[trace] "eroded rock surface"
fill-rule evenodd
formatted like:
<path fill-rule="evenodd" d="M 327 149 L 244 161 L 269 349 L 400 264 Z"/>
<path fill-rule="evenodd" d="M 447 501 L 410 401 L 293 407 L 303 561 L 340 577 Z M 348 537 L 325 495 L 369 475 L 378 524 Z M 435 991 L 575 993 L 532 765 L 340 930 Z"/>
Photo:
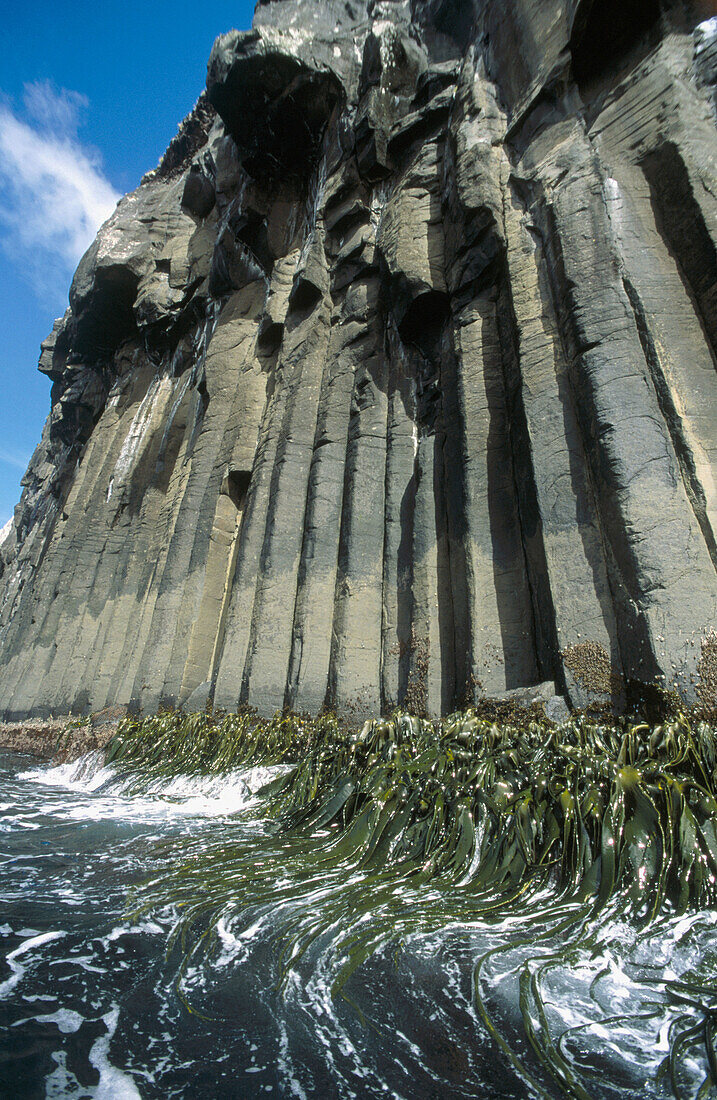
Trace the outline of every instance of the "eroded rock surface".
<path fill-rule="evenodd" d="M 25 478 L 12 529 L 1 546 L 0 711 L 7 718 L 128 705 L 150 711 L 162 703 L 316 711 L 326 704 L 361 715 L 401 704 L 434 715 L 479 696 L 534 688 L 536 696 L 620 702 L 635 683 L 674 682 L 691 701 L 715 690 L 709 657 L 717 624 L 717 134 L 717 19 L 711 5 L 656 0 L 262 0 L 251 32 L 221 35 L 209 60 L 207 88 L 158 167 L 118 206 L 77 268 L 67 313 L 43 345 L 39 368 L 53 380 L 51 413 Z"/>

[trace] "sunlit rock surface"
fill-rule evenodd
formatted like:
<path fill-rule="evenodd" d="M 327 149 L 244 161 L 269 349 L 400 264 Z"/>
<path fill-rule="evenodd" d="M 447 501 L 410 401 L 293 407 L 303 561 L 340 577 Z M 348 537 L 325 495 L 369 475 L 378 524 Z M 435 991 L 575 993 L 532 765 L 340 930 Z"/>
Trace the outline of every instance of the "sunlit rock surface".
<path fill-rule="evenodd" d="M 157 169 L 119 205 L 77 268 L 67 313 L 44 343 L 39 368 L 53 380 L 52 411 L 27 473 L 13 528 L 1 544 L 0 711 L 7 718 L 126 704 L 149 711 L 165 703 L 315 711 L 327 704 L 357 715 L 404 705 L 434 715 L 486 694 L 535 687 L 535 696 L 620 702 L 636 683 L 675 682 L 688 699 L 707 698 L 717 685 L 717 463 L 717 134 L 717 19 L 712 5 L 648 0 L 311 0 L 263 0 L 251 32 L 221 35 L 209 60 L 207 88 Z"/>

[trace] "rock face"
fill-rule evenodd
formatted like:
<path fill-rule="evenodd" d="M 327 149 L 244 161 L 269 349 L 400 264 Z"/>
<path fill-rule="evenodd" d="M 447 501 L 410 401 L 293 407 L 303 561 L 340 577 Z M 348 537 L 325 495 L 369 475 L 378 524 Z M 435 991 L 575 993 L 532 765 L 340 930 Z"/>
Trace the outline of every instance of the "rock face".
<path fill-rule="evenodd" d="M 12 529 L 1 546 L 0 709 L 6 719 L 125 705 L 151 710 L 163 703 L 316 711 L 325 704 L 359 714 L 401 704 L 434 715 L 478 696 L 534 688 L 535 698 L 565 692 L 573 704 L 622 698 L 636 683 L 675 682 L 688 699 L 715 691 L 717 660 L 717 133 L 717 20 L 710 4 L 636 0 L 261 0 L 252 31 L 220 36 L 209 59 L 207 88 L 158 167 L 119 205 L 76 270 L 67 313 L 43 345 L 39 368 L 52 379 L 52 411 L 27 473 Z"/>

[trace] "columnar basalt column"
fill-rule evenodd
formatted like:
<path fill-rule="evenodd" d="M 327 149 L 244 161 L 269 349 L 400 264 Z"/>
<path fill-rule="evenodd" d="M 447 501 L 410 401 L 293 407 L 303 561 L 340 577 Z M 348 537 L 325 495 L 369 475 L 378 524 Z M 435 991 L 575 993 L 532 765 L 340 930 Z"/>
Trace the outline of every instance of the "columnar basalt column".
<path fill-rule="evenodd" d="M 401 706 L 432 717 L 487 695 L 564 696 L 575 706 L 624 703 L 656 683 L 677 687 L 688 701 L 706 700 L 705 662 L 717 630 L 717 134 L 717 26 L 711 5 L 678 0 L 357 0 L 261 0 L 251 31 L 222 34 L 209 59 L 206 88 L 157 168 L 118 206 L 77 268 L 68 311 L 42 346 L 40 368 L 52 381 L 52 408 L 0 555 L 0 711 L 7 719 L 120 705 L 149 711 L 163 705 L 339 710 L 356 718 Z"/>

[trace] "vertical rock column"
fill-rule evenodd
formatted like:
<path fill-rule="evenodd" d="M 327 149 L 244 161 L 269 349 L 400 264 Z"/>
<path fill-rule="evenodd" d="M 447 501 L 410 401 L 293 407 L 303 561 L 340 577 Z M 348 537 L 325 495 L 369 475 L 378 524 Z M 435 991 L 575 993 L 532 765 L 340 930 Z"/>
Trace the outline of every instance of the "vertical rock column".
<path fill-rule="evenodd" d="M 180 702 L 184 702 L 200 685 L 211 682 L 217 655 L 218 635 L 223 632 L 225 610 L 234 579 L 237 551 L 260 423 L 266 401 L 266 379 L 255 353 L 258 326 L 251 314 L 247 317 L 246 292 L 240 290 L 226 305 L 210 346 L 207 369 L 228 374 L 225 402 L 230 412 L 224 431 L 223 450 L 219 463 L 223 475 L 215 511 L 204 572 L 204 581 L 199 608 L 193 621 L 179 695 Z"/>
<path fill-rule="evenodd" d="M 398 705 L 399 699 L 404 700 L 407 687 L 413 623 L 411 594 L 416 491 L 416 462 L 418 443 L 416 385 L 411 362 L 395 329 L 389 329 L 388 346 L 390 358 L 384 544 L 382 647 L 382 696 L 387 710 Z"/>
<path fill-rule="evenodd" d="M 193 627 L 200 609 L 216 505 L 234 441 L 226 429 L 232 420 L 233 403 L 245 358 L 252 356 L 260 314 L 265 298 L 264 282 L 260 278 L 237 292 L 237 297 L 227 301 L 220 313 L 206 352 L 205 370 L 207 401 L 191 452 L 191 468 L 182 503 L 182 514 L 193 517 L 192 524 L 178 521 L 169 549 L 142 661 L 136 674 L 133 695 L 145 709 L 154 709 L 163 699 L 176 701 L 180 691 Z"/>
<path fill-rule="evenodd" d="M 384 521 L 388 403 L 388 363 L 383 344 L 379 280 L 375 279 L 366 284 L 369 338 L 362 352 L 362 359 L 355 372 L 349 420 L 329 680 L 328 699 L 343 708 L 361 714 L 380 711 Z"/>
<path fill-rule="evenodd" d="M 356 364 L 361 358 L 365 344 L 374 342 L 365 333 L 365 286 L 356 282 L 336 309 L 322 386 L 308 488 L 307 506 L 293 626 L 288 693 L 289 702 L 296 710 L 316 712 L 326 703 L 332 643 L 349 422 Z"/>
<path fill-rule="evenodd" d="M 281 401 L 282 412 L 275 422 L 278 436 L 269 493 L 269 502 L 241 698 L 265 712 L 284 707 L 291 648 L 298 575 L 304 531 L 307 495 L 322 380 L 331 333 L 331 302 L 327 295 L 328 279 L 320 229 L 315 231 L 304 270 L 298 273 L 290 301 L 274 401 Z"/>
<path fill-rule="evenodd" d="M 667 426 L 659 406 L 629 298 L 624 287 L 605 206 L 602 175 L 591 147 L 576 125 L 569 141 L 564 141 L 540 164 L 541 196 L 533 211 L 548 246 L 554 293 L 570 360 L 569 373 L 572 393 L 596 491 L 607 552 L 610 581 L 618 617 L 624 669 L 629 678 L 648 682 L 660 676 L 690 691 L 689 680 L 695 674 L 696 656 L 685 644 L 697 623 L 714 621 L 715 589 L 714 568 L 698 523 L 687 496 Z"/>

